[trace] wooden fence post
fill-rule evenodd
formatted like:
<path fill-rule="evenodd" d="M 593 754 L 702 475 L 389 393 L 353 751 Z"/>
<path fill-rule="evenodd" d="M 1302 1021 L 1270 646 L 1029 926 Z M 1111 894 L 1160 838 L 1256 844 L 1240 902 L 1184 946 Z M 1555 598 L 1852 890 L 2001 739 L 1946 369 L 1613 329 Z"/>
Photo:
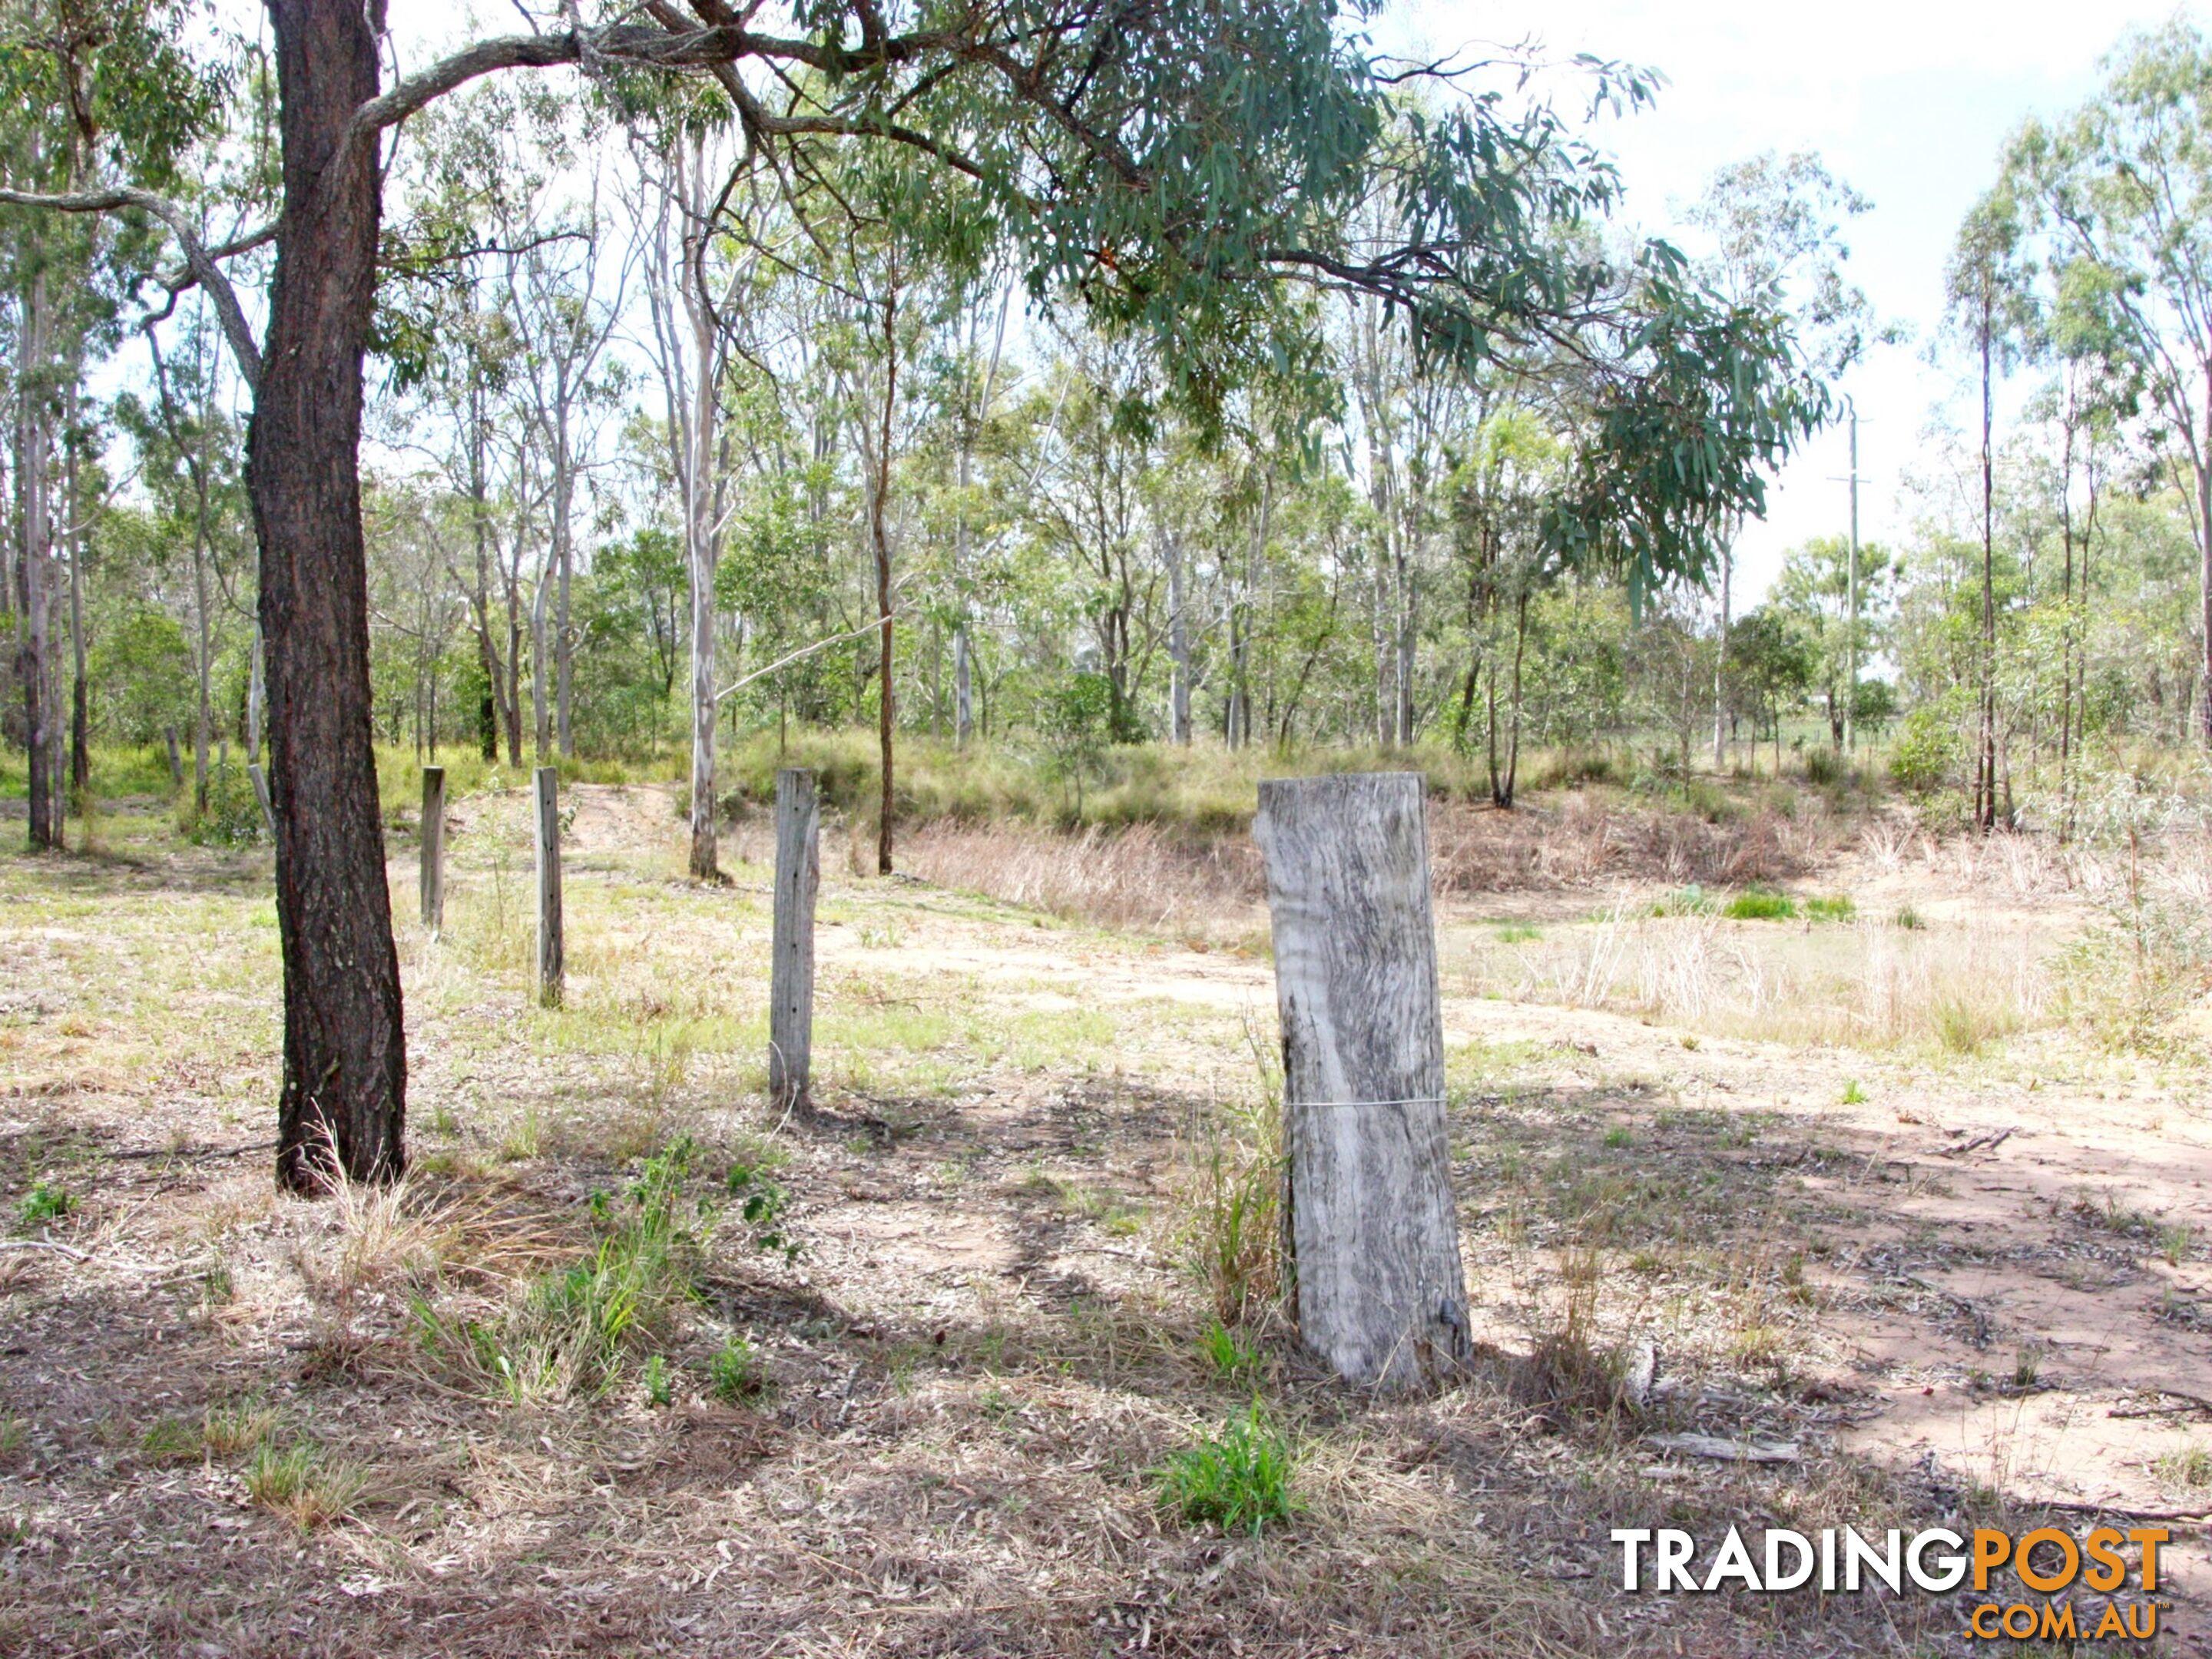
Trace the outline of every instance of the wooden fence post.
<path fill-rule="evenodd" d="M 443 855 L 445 832 L 445 768 L 426 765 L 422 769 L 422 797 L 420 825 L 420 901 L 422 925 L 434 936 L 441 931 L 444 890 Z"/>
<path fill-rule="evenodd" d="M 1282 1033 L 1287 1194 L 1299 1329 L 1304 1340 L 1352 1382 L 1393 1388 L 1422 1385 L 1447 1375 L 1470 1354 L 1465 1283 L 1449 1172 L 1441 1017 L 1429 879 L 1424 776 L 1398 773 L 1263 781 L 1255 830 L 1266 864 Z"/>
<path fill-rule="evenodd" d="M 534 772 L 535 842 L 538 903 L 537 975 L 538 1000 L 547 1007 L 557 1007 L 562 1002 L 564 975 L 559 811 L 557 769 L 542 766 Z"/>
<path fill-rule="evenodd" d="M 776 850 L 774 897 L 769 1073 L 771 1101 L 779 1111 L 808 1109 L 814 963 L 814 916 L 819 881 L 818 805 L 814 773 L 807 769 L 787 769 L 776 773 L 775 822 Z"/>

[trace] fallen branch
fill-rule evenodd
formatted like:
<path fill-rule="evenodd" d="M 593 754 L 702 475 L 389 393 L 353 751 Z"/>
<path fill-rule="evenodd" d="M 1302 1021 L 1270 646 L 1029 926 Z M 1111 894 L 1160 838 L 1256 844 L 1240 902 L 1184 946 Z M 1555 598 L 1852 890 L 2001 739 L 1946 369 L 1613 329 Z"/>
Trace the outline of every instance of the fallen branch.
<path fill-rule="evenodd" d="M 16 1249 L 32 1250 L 41 1249 L 54 1252 L 80 1263 L 91 1260 L 90 1254 L 51 1240 L 0 1240 L 0 1250 Z"/>
<path fill-rule="evenodd" d="M 1955 1146 L 1940 1149 L 1939 1155 L 1952 1157 L 1963 1156 L 1978 1150 L 1996 1148 L 2017 1132 L 2016 1125 L 1982 1134 Z"/>
<path fill-rule="evenodd" d="M 2058 1500 L 2022 1499 L 2022 1506 L 2095 1516 L 2103 1516 L 2130 1521 L 2182 1522 L 2202 1524 L 2212 1520 L 2212 1513 L 2202 1509 L 2192 1510 L 2156 1510 L 2124 1508 L 2112 1504 Z"/>
<path fill-rule="evenodd" d="M 2160 1388 L 2140 1391 L 2180 1403 L 2170 1406 L 2159 1406 L 2125 1409 L 2116 1407 L 2108 1412 L 2108 1418 L 2128 1419 L 2179 1414 L 2193 1412 L 2212 1415 L 2212 1399 Z"/>
<path fill-rule="evenodd" d="M 1660 1450 L 1715 1461 L 1756 1463 L 1790 1463 L 1800 1461 L 1800 1448 L 1794 1443 L 1749 1439 L 1739 1440 L 1704 1434 L 1685 1433 L 1650 1437 L 1644 1443 Z"/>

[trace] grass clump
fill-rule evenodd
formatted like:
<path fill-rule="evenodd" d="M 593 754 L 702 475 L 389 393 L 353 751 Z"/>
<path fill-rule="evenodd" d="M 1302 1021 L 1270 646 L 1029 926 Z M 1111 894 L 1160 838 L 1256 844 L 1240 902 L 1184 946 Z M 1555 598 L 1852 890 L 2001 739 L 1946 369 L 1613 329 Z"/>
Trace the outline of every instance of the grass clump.
<path fill-rule="evenodd" d="M 1803 908 L 1804 914 L 1812 921 L 1840 923 L 1850 922 L 1856 918 L 1856 902 L 1848 895 L 1836 895 L 1828 896 L 1815 896 L 1806 900 Z"/>
<path fill-rule="evenodd" d="M 1799 913 L 1796 902 L 1789 896 L 1770 889 L 1753 888 L 1738 893 L 1730 899 L 1722 913 L 1728 920 L 1790 920 Z"/>
<path fill-rule="evenodd" d="M 151 1462 L 186 1462 L 200 1455 L 204 1443 L 204 1434 L 200 1426 L 175 1417 L 163 1416 L 149 1425 L 140 1438 L 140 1453 Z"/>
<path fill-rule="evenodd" d="M 1201 1124 L 1182 1199 L 1187 1217 L 1183 1231 L 1191 1267 L 1211 1295 L 1216 1317 L 1224 1327 L 1242 1323 L 1279 1298 L 1283 1291 L 1281 1203 L 1284 1162 L 1279 1101 L 1271 1089 L 1257 1105 L 1211 1115 Z"/>
<path fill-rule="evenodd" d="M 251 1399 L 210 1407 L 204 1416 L 199 1436 L 201 1444 L 215 1455 L 228 1457 L 258 1448 L 269 1437 L 276 1424 L 276 1412 Z"/>
<path fill-rule="evenodd" d="M 2212 1450 L 2200 1444 L 2192 1443 L 2162 1455 L 2153 1462 L 2152 1468 L 2160 1480 L 2169 1485 L 2194 1490 L 2212 1487 Z"/>
<path fill-rule="evenodd" d="M 303 1533 L 333 1522 L 348 1514 L 367 1485 L 366 1474 L 351 1464 L 331 1458 L 313 1443 L 302 1441 L 282 1449 L 264 1441 L 244 1474 L 248 1496 L 255 1504 L 286 1516 Z"/>
<path fill-rule="evenodd" d="M 1714 914 L 1717 907 L 1714 899 L 1700 885 L 1692 884 L 1677 890 L 1652 905 L 1649 913 L 1653 918 L 1702 916 Z M 1610 919 L 1601 912 L 1595 920 L 1603 921 Z"/>
<path fill-rule="evenodd" d="M 66 1216 L 76 1207 L 77 1198 L 55 1184 L 42 1180 L 35 1183 L 16 1206 L 16 1217 L 20 1225 L 27 1228 L 39 1226 Z"/>
<path fill-rule="evenodd" d="M 2011 1012 L 1984 999 L 1969 994 L 1948 992 L 1938 994 L 1929 1008 L 1929 1024 L 1942 1049 L 1962 1057 L 1976 1055 L 1994 1041 L 2018 1029 L 2019 1020 Z"/>
<path fill-rule="evenodd" d="M 1255 1374 L 1261 1360 L 1259 1350 L 1216 1318 L 1201 1334 L 1197 1344 L 1199 1354 L 1216 1377 L 1226 1382 L 1242 1382 Z"/>
<path fill-rule="evenodd" d="M 633 1352 L 670 1331 L 677 1311 L 696 1297 L 696 1279 L 715 1212 L 703 1199 L 687 1206 L 687 1183 L 696 1145 L 684 1137 L 646 1161 L 637 1179 L 620 1198 L 601 1190 L 592 1194 L 591 1208 L 600 1235 L 590 1255 L 530 1283 L 502 1317 L 489 1322 L 449 1320 L 422 1296 L 412 1306 L 425 1349 L 455 1358 L 496 1395 L 516 1406 L 562 1397 L 601 1398 L 616 1385 Z"/>
<path fill-rule="evenodd" d="M 750 1342 L 741 1337 L 732 1337 L 715 1352 L 709 1363 L 709 1382 L 714 1397 L 732 1405 L 761 1392 L 764 1379 L 757 1352 Z"/>
<path fill-rule="evenodd" d="M 1297 1455 L 1288 1438 L 1270 1423 L 1256 1401 L 1244 1414 L 1230 1419 L 1218 1433 L 1200 1437 L 1194 1444 L 1173 1454 L 1155 1474 L 1161 1507 L 1193 1526 L 1218 1524 L 1224 1533 L 1249 1532 L 1257 1536 L 1267 1525 L 1287 1522 L 1297 1507 L 1290 1486 Z"/>

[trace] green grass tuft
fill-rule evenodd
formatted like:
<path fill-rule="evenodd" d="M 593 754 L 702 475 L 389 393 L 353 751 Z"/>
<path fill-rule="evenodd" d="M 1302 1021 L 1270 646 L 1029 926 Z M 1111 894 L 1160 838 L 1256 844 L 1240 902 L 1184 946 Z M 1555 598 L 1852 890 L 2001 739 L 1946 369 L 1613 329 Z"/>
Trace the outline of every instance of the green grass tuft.
<path fill-rule="evenodd" d="M 1155 1473 L 1162 1507 L 1192 1525 L 1218 1524 L 1225 1533 L 1248 1531 L 1257 1536 L 1267 1524 L 1288 1522 L 1297 1507 L 1290 1486 L 1297 1455 L 1287 1438 L 1268 1422 L 1256 1401 L 1244 1415 L 1230 1419 L 1218 1434 L 1206 1437 L 1174 1455 Z"/>
<path fill-rule="evenodd" d="M 1722 914 L 1729 920 L 1787 920 L 1797 915 L 1797 904 L 1789 896 L 1770 890 L 1754 888 L 1737 894 L 1729 902 Z"/>
<path fill-rule="evenodd" d="M 26 1228 L 35 1227 L 64 1217 L 76 1207 L 77 1200 L 74 1195 L 47 1182 L 41 1181 L 35 1183 L 16 1206 L 16 1215 L 19 1224 Z"/>

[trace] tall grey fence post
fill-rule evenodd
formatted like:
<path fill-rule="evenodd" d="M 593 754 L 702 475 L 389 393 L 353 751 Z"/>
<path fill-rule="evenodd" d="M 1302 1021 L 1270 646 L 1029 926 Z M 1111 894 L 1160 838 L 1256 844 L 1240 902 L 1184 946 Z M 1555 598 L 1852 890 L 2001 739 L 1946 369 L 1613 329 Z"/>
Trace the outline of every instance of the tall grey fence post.
<path fill-rule="evenodd" d="M 1394 1389 L 1423 1385 L 1448 1375 L 1470 1354 L 1465 1282 L 1449 1175 L 1443 1042 L 1421 774 L 1397 773 L 1263 781 L 1255 833 L 1265 857 L 1284 1057 L 1284 1130 L 1298 1323 L 1303 1340 L 1349 1381 Z"/>
<path fill-rule="evenodd" d="M 422 769 L 422 794 L 420 828 L 420 902 L 422 926 L 434 936 L 441 931 L 444 895 L 445 768 L 426 765 Z"/>
<path fill-rule="evenodd" d="M 539 1003 L 550 1008 L 560 1006 L 562 997 L 564 969 L 559 811 L 557 769 L 542 766 L 534 772 L 535 842 L 538 905 L 537 969 L 537 988 Z"/>
<path fill-rule="evenodd" d="M 809 1106 L 811 1015 L 814 975 L 814 916 L 819 882 L 818 804 L 814 773 L 809 769 L 787 769 L 776 773 L 775 870 L 769 1070 L 771 1101 L 779 1111 Z"/>

